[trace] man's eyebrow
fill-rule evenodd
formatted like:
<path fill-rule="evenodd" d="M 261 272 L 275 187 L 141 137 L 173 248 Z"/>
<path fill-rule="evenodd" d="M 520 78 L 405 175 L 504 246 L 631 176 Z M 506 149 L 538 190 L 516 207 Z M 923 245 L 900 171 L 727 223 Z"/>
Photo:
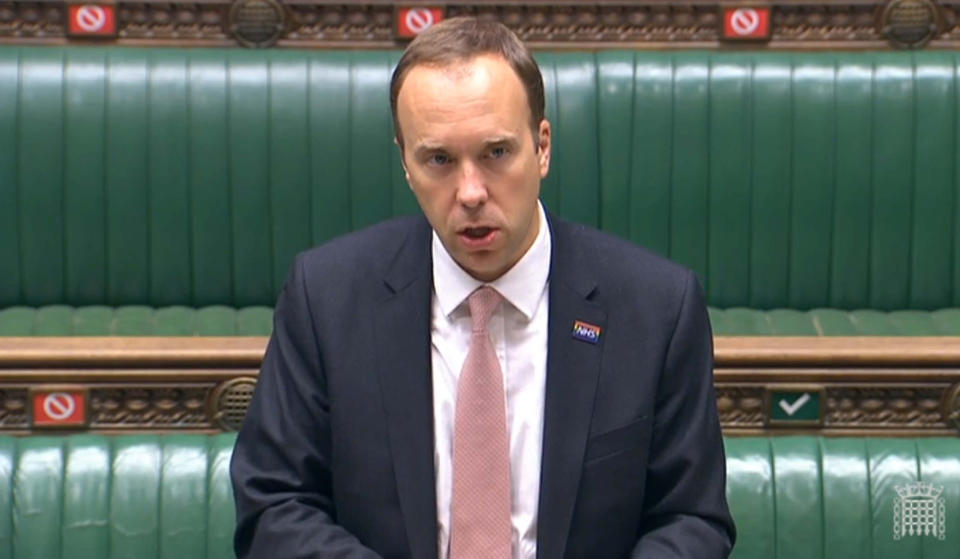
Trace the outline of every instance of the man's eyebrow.
<path fill-rule="evenodd" d="M 484 146 L 490 146 L 500 144 L 508 143 L 512 143 L 516 142 L 516 137 L 512 135 L 506 135 L 502 136 L 496 136 L 491 138 L 484 141 Z"/>
<path fill-rule="evenodd" d="M 442 151 L 446 151 L 446 146 L 441 143 L 433 142 L 424 142 L 413 146 L 413 153 L 418 154 L 422 154 Z M 487 147 L 509 143 L 516 143 L 517 139 L 514 135 L 509 134 L 490 137 L 484 140 L 482 146 Z"/>
<path fill-rule="evenodd" d="M 413 151 L 417 154 L 431 152 L 442 151 L 446 148 L 442 144 L 430 142 L 425 142 L 415 146 Z"/>

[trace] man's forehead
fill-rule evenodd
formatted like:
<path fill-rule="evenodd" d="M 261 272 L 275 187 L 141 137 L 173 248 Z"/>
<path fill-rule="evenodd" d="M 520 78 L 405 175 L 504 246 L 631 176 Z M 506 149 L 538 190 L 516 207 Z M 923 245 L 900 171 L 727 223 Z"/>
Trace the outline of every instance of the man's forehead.
<path fill-rule="evenodd" d="M 451 152 L 471 151 L 505 141 L 522 142 L 530 120 L 530 108 L 521 78 L 507 60 L 498 54 L 484 54 L 442 63 L 424 63 L 411 67 L 401 87 L 397 100 L 397 117 L 410 150 L 420 152 L 435 149 Z"/>
<path fill-rule="evenodd" d="M 451 80 L 461 80 L 475 75 L 478 70 L 477 57 L 471 57 L 458 59 L 443 63 L 425 63 L 415 66 L 412 70 L 420 69 L 421 73 L 426 72 L 433 72 L 438 73 Z"/>
<path fill-rule="evenodd" d="M 421 65 L 411 69 L 399 92 L 398 107 L 406 106 L 416 112 L 427 110 L 431 112 L 439 108 L 446 110 L 457 111 L 467 104 L 477 104 L 488 108 L 518 101 L 526 106 L 526 100 L 522 83 L 505 62 L 494 60 L 473 59 L 458 65 Z"/>
<path fill-rule="evenodd" d="M 451 81 L 460 81 L 473 79 L 480 76 L 490 74 L 501 74 L 510 73 L 516 75 L 513 69 L 501 55 L 483 53 L 467 57 L 460 57 L 449 60 L 424 62 L 413 65 L 407 72 L 403 85 L 411 81 L 426 79 L 435 79 L 439 78 Z"/>

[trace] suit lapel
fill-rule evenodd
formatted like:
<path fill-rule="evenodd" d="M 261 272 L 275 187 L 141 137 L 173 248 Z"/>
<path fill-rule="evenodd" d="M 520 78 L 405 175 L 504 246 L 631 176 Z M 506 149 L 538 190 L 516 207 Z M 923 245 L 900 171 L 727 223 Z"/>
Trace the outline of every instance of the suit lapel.
<path fill-rule="evenodd" d="M 432 281 L 429 247 L 429 226 L 422 220 L 415 232 L 409 235 L 384 277 L 384 292 L 375 321 L 379 376 L 388 425 L 389 439 L 400 505 L 413 557 L 435 558 L 437 550 L 432 395 L 430 355 L 430 301 Z"/>
<path fill-rule="evenodd" d="M 603 346 L 603 333 L 596 344 L 573 337 L 573 325 L 578 320 L 601 328 L 605 327 L 606 311 L 591 299 L 596 284 L 586 260 L 587 254 L 579 254 L 569 226 L 556 219 L 551 219 L 552 245 L 549 304 L 547 376 L 544 409 L 544 425 L 538 517 L 538 558 L 558 558 L 563 556 L 568 536 L 580 478 L 584 453 L 591 420 Z"/>

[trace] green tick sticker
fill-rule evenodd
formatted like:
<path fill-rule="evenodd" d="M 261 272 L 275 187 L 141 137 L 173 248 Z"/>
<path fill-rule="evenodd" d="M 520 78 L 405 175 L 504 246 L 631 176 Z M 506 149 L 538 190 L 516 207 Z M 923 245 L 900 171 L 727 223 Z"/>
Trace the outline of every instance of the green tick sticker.
<path fill-rule="evenodd" d="M 769 416 L 772 421 L 787 423 L 819 423 L 821 399 L 819 391 L 781 390 L 771 390 L 769 399 L 770 405 Z"/>

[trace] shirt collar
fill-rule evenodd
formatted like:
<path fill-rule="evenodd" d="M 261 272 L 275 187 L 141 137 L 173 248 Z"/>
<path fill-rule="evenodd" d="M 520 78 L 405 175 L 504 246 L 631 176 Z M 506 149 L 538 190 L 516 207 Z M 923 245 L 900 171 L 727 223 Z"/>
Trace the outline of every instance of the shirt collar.
<path fill-rule="evenodd" d="M 498 291 L 508 302 L 522 313 L 529 322 L 535 314 L 549 273 L 551 249 L 551 236 L 542 205 L 538 202 L 539 226 L 538 234 L 532 245 L 516 264 L 500 277 L 488 284 Z M 433 276 L 434 289 L 440 309 L 447 318 L 470 294 L 485 283 L 472 277 L 452 259 L 434 230 L 432 238 Z"/>

